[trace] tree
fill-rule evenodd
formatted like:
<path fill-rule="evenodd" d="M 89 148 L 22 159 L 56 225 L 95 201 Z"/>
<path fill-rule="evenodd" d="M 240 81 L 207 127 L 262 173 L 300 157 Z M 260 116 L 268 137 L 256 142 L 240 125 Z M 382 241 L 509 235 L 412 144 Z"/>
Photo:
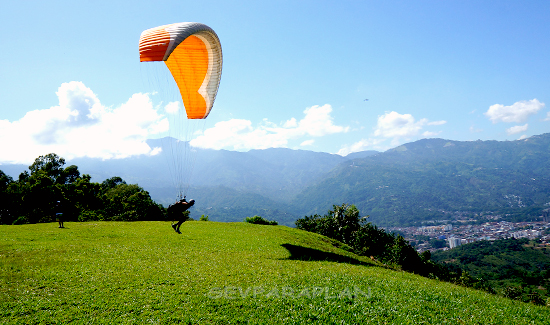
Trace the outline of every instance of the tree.
<path fill-rule="evenodd" d="M 432 247 L 437 249 L 446 247 L 447 245 L 447 241 L 439 239 L 433 239 L 429 241 L 429 242 Z"/>
<path fill-rule="evenodd" d="M 164 212 L 162 207 L 152 201 L 148 192 L 137 185 L 133 184 L 129 185 L 122 181 L 115 186 L 109 189 L 103 194 L 104 214 L 106 220 L 121 221 L 154 220 L 164 220 Z M 113 184 L 111 181 L 107 183 Z"/>
<path fill-rule="evenodd" d="M 6 175 L 1 169 L 0 172 L 0 193 L 2 193 L 6 191 L 9 185 L 9 184 L 13 182 L 13 178 L 8 175 Z"/>
<path fill-rule="evenodd" d="M 70 184 L 76 182 L 80 177 L 80 172 L 78 171 L 78 167 L 74 165 L 71 165 L 62 170 L 59 175 L 56 179 L 56 183 L 59 184 Z"/>
<path fill-rule="evenodd" d="M 338 206 L 334 205 L 332 211 L 329 211 L 329 215 L 334 219 L 336 224 L 338 227 L 338 239 L 347 244 L 349 244 L 353 239 L 354 233 L 361 227 L 360 222 L 361 218 L 359 214 L 359 210 L 353 205 L 342 204 L 342 206 Z"/>
<path fill-rule="evenodd" d="M 65 197 L 70 204 L 66 205 L 67 212 L 71 213 L 72 218 L 79 221 L 92 221 L 103 220 L 104 218 L 102 211 L 104 205 L 103 204 L 101 194 L 101 184 L 91 182 L 91 176 L 86 173 L 71 183 L 66 185 L 67 189 L 65 193 Z"/>
<path fill-rule="evenodd" d="M 429 261 L 431 258 L 431 252 L 428 250 L 425 251 L 420 254 L 421 259 L 425 262 Z"/>
<path fill-rule="evenodd" d="M 26 216 L 27 222 L 31 223 L 46 222 L 50 222 L 54 220 L 54 214 L 55 202 L 61 199 L 62 195 L 59 188 L 54 185 L 54 180 L 43 170 L 35 170 L 26 180 L 26 182 L 21 184 L 22 204 L 20 214 Z"/>
<path fill-rule="evenodd" d="M 328 210 L 328 215 L 322 216 L 318 215 L 308 216 L 302 219 L 298 219 L 295 223 L 297 228 L 321 234 L 328 237 L 333 238 L 348 244 L 352 242 L 356 231 L 360 230 L 361 224 L 361 218 L 359 215 L 359 211 L 354 205 L 342 204 L 341 206 L 333 205 L 333 210 Z"/>
<path fill-rule="evenodd" d="M 386 260 L 390 253 L 390 248 L 393 244 L 394 236 L 385 232 L 383 229 L 379 229 L 374 225 L 367 223 L 360 228 L 356 233 L 351 246 L 353 247 L 357 254 L 367 256 L 373 256 L 380 260 Z"/>
<path fill-rule="evenodd" d="M 106 192 L 107 191 L 116 187 L 119 185 L 123 184 L 127 184 L 126 183 L 121 177 L 116 176 L 105 180 L 101 183 L 101 189 Z"/>
<path fill-rule="evenodd" d="M 44 156 L 39 156 L 29 168 L 31 172 L 31 176 L 37 172 L 42 171 L 55 182 L 60 175 L 61 175 L 63 171 L 63 167 L 65 164 L 65 159 L 60 157 L 56 153 L 51 153 Z"/>
<path fill-rule="evenodd" d="M 5 174 L 4 172 L 0 170 L 0 202 L 2 202 L 0 205 L 0 224 L 5 224 L 14 222 L 11 212 L 11 206 L 13 203 L 13 196 L 9 189 L 11 184 L 13 184 L 13 180 L 10 176 Z"/>
<path fill-rule="evenodd" d="M 401 266 L 403 270 L 410 271 L 408 272 L 422 273 L 422 261 L 419 255 L 409 243 L 401 236 L 397 236 L 394 240 L 393 244 L 391 248 L 390 261 L 393 263 Z"/>

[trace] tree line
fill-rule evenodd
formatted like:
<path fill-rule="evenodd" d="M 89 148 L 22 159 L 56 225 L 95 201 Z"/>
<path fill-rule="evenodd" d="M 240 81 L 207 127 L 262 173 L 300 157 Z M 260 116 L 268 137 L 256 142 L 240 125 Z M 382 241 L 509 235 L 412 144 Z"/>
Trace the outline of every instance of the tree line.
<path fill-rule="evenodd" d="M 56 204 L 60 201 L 65 221 L 127 221 L 150 220 L 166 220 L 164 207 L 154 202 L 147 191 L 135 184 L 128 184 L 119 177 L 112 177 L 100 183 L 91 181 L 91 176 L 87 174 L 82 175 L 75 165 L 66 166 L 65 159 L 53 153 L 35 158 L 34 163 L 15 180 L 0 169 L 0 224 L 17 224 L 51 222 L 55 220 Z"/>

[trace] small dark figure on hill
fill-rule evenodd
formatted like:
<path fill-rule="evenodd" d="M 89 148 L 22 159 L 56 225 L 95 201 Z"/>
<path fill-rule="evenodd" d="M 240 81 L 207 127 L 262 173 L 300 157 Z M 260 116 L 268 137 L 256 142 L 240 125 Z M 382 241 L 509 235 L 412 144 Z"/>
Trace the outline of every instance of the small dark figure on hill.
<path fill-rule="evenodd" d="M 61 201 L 57 201 L 56 204 L 55 208 L 56 220 L 58 222 L 59 226 L 59 228 L 64 228 L 63 221 L 63 213 Z"/>

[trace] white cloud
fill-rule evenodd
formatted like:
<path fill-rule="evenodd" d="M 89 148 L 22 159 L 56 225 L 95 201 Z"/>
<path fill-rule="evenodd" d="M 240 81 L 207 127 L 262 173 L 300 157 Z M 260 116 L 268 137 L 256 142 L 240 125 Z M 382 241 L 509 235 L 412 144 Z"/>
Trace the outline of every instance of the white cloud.
<path fill-rule="evenodd" d="M 369 150 L 377 150 L 382 151 L 388 149 L 387 147 L 381 147 L 378 145 L 387 140 L 383 139 L 370 138 L 368 139 L 363 139 L 349 146 L 345 146 L 340 149 L 337 153 L 338 155 L 345 156 L 351 153 Z"/>
<path fill-rule="evenodd" d="M 242 119 L 233 119 L 216 123 L 214 127 L 204 131 L 204 133 L 191 141 L 191 145 L 198 147 L 215 149 L 230 148 L 237 150 L 242 150 L 255 148 L 258 149 L 263 149 L 271 147 L 280 147 L 286 145 L 286 139 L 278 134 L 270 133 L 262 127 L 254 129 L 251 121 Z"/>
<path fill-rule="evenodd" d="M 170 102 L 165 106 L 165 110 L 167 114 L 174 114 L 178 113 L 179 109 L 179 102 Z"/>
<path fill-rule="evenodd" d="M 6 120 L 0 121 L 0 142 L 3 148 L 0 152 L 0 162 L 7 163 L 32 163 L 38 156 L 50 153 L 55 153 L 67 159 L 86 156 L 105 159 L 126 157 L 134 155 L 158 153 L 144 142 L 150 135 L 166 131 L 168 125 L 166 120 L 154 108 L 147 94 L 134 94 L 127 102 L 116 108 L 111 108 L 103 106 L 95 94 L 81 82 L 72 81 L 61 85 L 56 93 L 59 99 L 59 105 L 46 109 L 40 109 L 31 111 L 18 121 L 10 122 Z"/>
<path fill-rule="evenodd" d="M 284 128 L 296 128 L 298 125 L 297 120 L 294 118 L 289 119 L 291 120 L 286 121 L 283 125 Z"/>
<path fill-rule="evenodd" d="M 509 106 L 506 106 L 499 104 L 492 105 L 487 112 L 483 113 L 494 123 L 500 122 L 515 123 L 521 123 L 526 121 L 528 117 L 537 113 L 541 109 L 545 107 L 545 104 L 540 102 L 536 99 L 526 101 L 520 101 L 513 104 Z"/>
<path fill-rule="evenodd" d="M 387 138 L 393 138 L 412 137 L 418 135 L 425 125 L 441 125 L 446 124 L 446 121 L 438 121 L 430 122 L 424 118 L 418 121 L 410 114 L 400 114 L 394 111 L 393 111 L 378 117 L 377 125 L 374 132 L 374 136 L 379 136 Z M 428 132 L 427 135 L 430 136 L 434 133 Z"/>
<path fill-rule="evenodd" d="M 408 139 L 420 136 L 425 137 L 433 137 L 440 134 L 441 131 L 421 131 L 427 126 L 441 126 L 448 122 L 443 120 L 430 122 L 428 119 L 424 118 L 417 121 L 411 114 L 402 114 L 392 111 L 378 117 L 376 126 L 373 134 L 376 138 L 363 139 L 351 145 L 342 147 L 336 154 L 344 156 L 354 152 L 369 150 L 383 151 L 400 145 L 403 139 Z M 391 140 L 389 145 L 382 145 L 389 137 Z"/>
<path fill-rule="evenodd" d="M 510 135 L 511 135 L 523 132 L 527 130 L 528 128 L 528 124 L 524 124 L 526 125 L 522 125 L 514 126 L 510 128 L 506 129 L 507 134 Z"/>
<path fill-rule="evenodd" d="M 349 127 L 345 127 L 339 126 L 333 124 L 333 118 L 329 115 L 332 111 L 332 107 L 327 104 L 322 106 L 313 106 L 308 108 L 304 111 L 305 117 L 301 120 L 299 122 L 297 129 L 309 135 L 318 137 L 330 134 L 346 132 L 349 130 Z"/>
<path fill-rule="evenodd" d="M 422 128 L 422 127 L 427 121 L 423 119 L 416 123 L 414 117 L 410 114 L 400 114 L 394 111 L 393 111 L 378 117 L 378 122 L 374 134 L 376 136 L 380 136 L 389 138 L 394 137 L 404 137 L 417 135 Z"/>
<path fill-rule="evenodd" d="M 442 120 L 440 121 L 436 121 L 427 123 L 427 125 L 434 126 L 443 125 L 447 123 L 447 121 Z"/>
<path fill-rule="evenodd" d="M 280 125 L 280 126 L 265 119 L 259 126 L 253 127 L 251 121 L 242 119 L 233 119 L 216 123 L 214 127 L 204 131 L 204 133 L 191 141 L 191 145 L 204 148 L 219 149 L 223 148 L 237 150 L 263 149 L 274 147 L 286 147 L 289 141 L 307 136 L 312 137 L 320 137 L 331 134 L 347 132 L 349 127 L 338 126 L 333 123 L 333 119 L 331 115 L 332 108 L 329 104 L 321 106 L 314 106 L 304 109 L 305 116 L 299 121 L 295 118 L 291 118 Z M 311 145 L 314 141 L 310 139 L 302 142 L 302 145 Z"/>
<path fill-rule="evenodd" d="M 547 114 L 547 117 L 543 120 L 546 121 L 550 121 L 550 110 Z"/>
<path fill-rule="evenodd" d="M 304 146 L 310 146 L 314 144 L 314 140 L 312 139 L 304 141 L 299 145 L 303 147 Z"/>

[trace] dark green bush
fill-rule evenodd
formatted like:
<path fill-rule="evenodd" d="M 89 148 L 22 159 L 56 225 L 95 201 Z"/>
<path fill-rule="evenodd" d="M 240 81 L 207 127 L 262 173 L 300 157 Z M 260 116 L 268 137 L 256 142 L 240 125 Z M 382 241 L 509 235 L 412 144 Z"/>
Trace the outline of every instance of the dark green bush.
<path fill-rule="evenodd" d="M 254 217 L 248 217 L 243 221 L 245 222 L 254 224 L 269 225 L 278 225 L 277 221 L 270 221 L 263 218 L 259 216 L 255 215 Z"/>
<path fill-rule="evenodd" d="M 99 221 L 104 220 L 104 218 L 102 214 L 96 211 L 90 210 L 83 210 L 78 217 L 78 221 L 80 222 L 93 221 Z"/>

